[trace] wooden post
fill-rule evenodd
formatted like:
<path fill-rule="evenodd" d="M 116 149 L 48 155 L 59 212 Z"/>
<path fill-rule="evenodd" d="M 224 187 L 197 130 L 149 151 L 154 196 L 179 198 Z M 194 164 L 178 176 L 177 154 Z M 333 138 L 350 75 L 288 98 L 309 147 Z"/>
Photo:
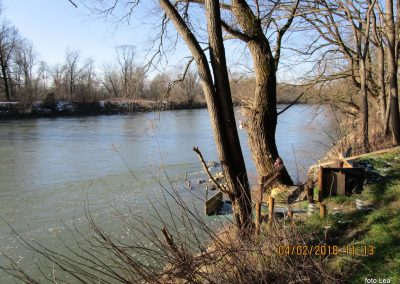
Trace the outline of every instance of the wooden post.
<path fill-rule="evenodd" d="M 263 181 L 260 185 L 257 199 L 256 204 L 256 209 L 255 207 L 256 213 L 256 235 L 258 236 L 260 232 L 261 220 L 261 207 L 263 196 Z"/>
<path fill-rule="evenodd" d="M 326 204 L 322 204 L 321 202 L 320 207 L 320 216 L 321 218 L 325 218 L 327 214 Z"/>
<path fill-rule="evenodd" d="M 314 191 L 313 182 L 306 182 L 308 183 L 304 186 L 306 187 L 307 199 L 309 203 L 314 203 Z"/>
<path fill-rule="evenodd" d="M 318 195 L 318 202 L 322 202 L 323 200 L 324 187 L 323 184 L 323 168 L 324 167 L 320 166 L 318 176 L 318 190 L 319 188 Z"/>
<path fill-rule="evenodd" d="M 293 218 L 293 210 L 292 209 L 288 209 L 287 216 L 288 220 L 292 220 Z"/>
<path fill-rule="evenodd" d="M 268 204 L 269 212 L 269 222 L 272 223 L 274 215 L 274 199 L 271 195 L 269 198 Z"/>

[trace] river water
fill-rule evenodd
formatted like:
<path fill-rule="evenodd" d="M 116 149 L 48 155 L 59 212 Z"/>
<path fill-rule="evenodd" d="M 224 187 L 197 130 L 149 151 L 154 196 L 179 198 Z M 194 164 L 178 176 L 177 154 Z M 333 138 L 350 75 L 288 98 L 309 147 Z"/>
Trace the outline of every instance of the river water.
<path fill-rule="evenodd" d="M 203 174 L 197 157 L 192 150 L 193 146 L 198 146 L 207 160 L 217 160 L 207 109 L 149 113 L 140 113 L 127 116 L 101 116 L 66 118 L 47 118 L 23 120 L 0 121 L 0 249 L 23 263 L 27 261 L 30 253 L 23 249 L 12 232 L 10 226 L 23 237 L 36 240 L 47 245 L 54 244 L 54 240 L 57 236 L 64 235 L 65 227 L 74 223 L 85 224 L 84 203 L 87 202 L 93 216 L 113 232 L 114 223 L 107 225 L 110 207 L 121 208 L 129 206 L 134 213 L 150 216 L 148 203 L 162 199 L 159 182 L 171 179 L 176 181 L 182 180 L 186 173 L 189 179 L 199 179 Z M 321 107 L 306 105 L 295 105 L 279 117 L 277 135 L 278 149 L 293 179 L 304 179 L 308 167 L 323 156 L 330 145 L 334 133 L 335 123 L 331 115 Z M 256 183 L 255 170 L 249 154 L 245 130 L 239 130 L 243 150 L 251 182 Z M 9 276 L 0 271 L 0 283 L 14 283 Z M 193 189 L 201 195 L 204 190 L 203 185 Z M 183 198 L 191 199 L 194 195 L 183 193 Z"/>

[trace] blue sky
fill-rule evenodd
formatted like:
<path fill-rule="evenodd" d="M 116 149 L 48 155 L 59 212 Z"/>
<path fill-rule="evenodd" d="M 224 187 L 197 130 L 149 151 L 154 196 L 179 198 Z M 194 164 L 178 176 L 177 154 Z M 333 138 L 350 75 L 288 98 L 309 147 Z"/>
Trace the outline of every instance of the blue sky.
<path fill-rule="evenodd" d="M 83 5 L 78 3 L 78 9 L 69 3 L 68 0 L 1 0 L 2 4 L 2 17 L 11 21 L 19 30 L 21 35 L 33 42 L 36 50 L 42 59 L 50 64 L 63 63 L 65 52 L 67 48 L 80 51 L 83 58 L 92 57 L 98 65 L 108 62 L 112 62 L 115 55 L 115 46 L 119 45 L 132 44 L 138 47 L 143 47 L 147 45 L 152 25 L 157 19 L 152 17 L 150 20 L 143 15 L 139 15 L 129 27 L 127 24 L 121 24 L 117 26 L 112 19 L 105 19 L 102 17 L 97 17 L 86 9 Z M 140 48 L 138 48 L 139 58 L 144 58 L 145 52 Z M 144 20 L 149 20 L 148 24 Z"/>
<path fill-rule="evenodd" d="M 159 30 L 155 26 L 159 21 L 162 14 L 154 10 L 153 0 L 147 0 L 140 8 L 135 10 L 135 14 L 130 24 L 122 23 L 118 24 L 111 18 L 106 18 L 97 16 L 83 5 L 81 0 L 76 0 L 78 7 L 77 9 L 66 0 L 0 0 L 2 4 L 2 17 L 11 21 L 19 30 L 21 35 L 31 41 L 40 57 L 51 66 L 58 63 L 63 63 L 67 48 L 81 52 L 81 59 L 92 57 L 99 68 L 105 63 L 115 62 L 115 47 L 119 45 L 131 44 L 137 46 L 138 60 L 145 61 L 145 57 L 149 58 L 148 51 L 150 44 L 149 42 Z M 167 54 L 168 66 L 185 65 L 186 57 L 190 55 L 187 48 L 183 46 L 182 42 L 179 42 L 176 52 Z M 227 53 L 241 62 L 248 62 L 248 58 L 244 60 L 242 56 L 243 49 L 227 43 Z M 159 69 L 164 70 L 165 64 Z M 201 23 L 203 19 L 198 19 Z M 149 54 L 154 55 L 154 51 Z"/>
<path fill-rule="evenodd" d="M 103 64 L 115 62 L 115 47 L 119 45 L 133 45 L 137 46 L 138 62 L 145 62 L 149 57 L 148 51 L 150 45 L 149 41 L 159 30 L 156 26 L 162 15 L 160 11 L 154 10 L 154 0 L 146 0 L 138 10 L 137 8 L 129 26 L 125 23 L 116 24 L 112 18 L 99 17 L 94 13 L 89 11 L 82 3 L 86 2 L 91 3 L 96 2 L 89 0 L 76 0 L 78 8 L 74 7 L 68 0 L 0 0 L 2 7 L 2 18 L 6 18 L 19 29 L 21 35 L 32 42 L 41 60 L 45 61 L 51 66 L 58 63 L 64 63 L 66 49 L 77 50 L 81 53 L 82 62 L 85 58 L 92 58 L 100 71 Z M 228 62 L 232 68 L 241 69 L 241 63 L 251 67 L 251 61 L 247 52 L 243 52 L 243 45 L 238 45 L 230 42 L 225 44 Z M 183 66 L 188 59 L 184 59 L 189 55 L 188 49 L 180 42 L 175 53 L 170 53 L 165 57 L 168 61 L 167 69 L 177 65 Z M 284 56 L 283 56 L 278 78 L 289 78 L 299 72 L 284 67 Z M 165 71 L 165 64 L 157 71 Z M 117 17 L 121 15 L 117 10 Z M 150 55 L 155 54 L 153 49 Z M 201 23 L 201 18 L 197 20 Z"/>

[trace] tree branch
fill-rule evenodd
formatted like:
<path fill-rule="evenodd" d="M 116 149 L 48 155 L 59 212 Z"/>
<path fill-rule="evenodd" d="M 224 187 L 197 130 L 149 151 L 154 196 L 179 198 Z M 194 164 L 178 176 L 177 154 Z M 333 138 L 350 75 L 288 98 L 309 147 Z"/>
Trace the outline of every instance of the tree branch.
<path fill-rule="evenodd" d="M 234 37 L 239 39 L 247 43 L 248 42 L 252 40 L 253 39 L 249 36 L 234 28 L 230 26 L 225 22 L 222 20 L 221 19 L 221 24 L 224 29 L 225 30 Z"/>
<path fill-rule="evenodd" d="M 74 6 L 75 6 L 76 9 L 77 7 L 77 6 L 72 0 L 67 0 Z"/>
<path fill-rule="evenodd" d="M 203 0 L 176 0 L 175 3 L 175 4 L 180 3 L 192 3 L 199 4 L 204 6 L 205 5 L 205 1 Z M 227 10 L 231 10 L 231 5 L 223 3 L 220 3 L 220 8 Z"/>
<path fill-rule="evenodd" d="M 300 2 L 300 0 L 297 0 L 294 6 L 286 23 L 285 24 L 282 28 L 278 30 L 277 38 L 277 42 L 275 50 L 275 54 L 274 58 L 275 64 L 275 71 L 276 69 L 277 71 L 280 58 L 281 50 L 282 39 L 284 35 L 289 28 L 292 23 L 298 7 Z"/>
<path fill-rule="evenodd" d="M 207 174 L 214 184 L 220 191 L 224 193 L 229 194 L 228 190 L 222 185 L 215 180 L 215 179 L 209 170 L 205 161 L 198 147 L 193 147 L 193 151 L 197 154 L 203 167 Z"/>

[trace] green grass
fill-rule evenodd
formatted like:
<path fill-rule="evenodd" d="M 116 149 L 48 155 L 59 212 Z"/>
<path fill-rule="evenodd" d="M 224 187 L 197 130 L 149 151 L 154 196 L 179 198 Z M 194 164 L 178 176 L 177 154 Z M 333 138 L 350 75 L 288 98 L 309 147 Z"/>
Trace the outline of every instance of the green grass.
<path fill-rule="evenodd" d="M 377 208 L 370 212 L 353 211 L 345 214 L 329 215 L 327 219 L 323 220 L 318 216 L 314 216 L 305 222 L 303 228 L 309 232 L 314 232 L 322 237 L 327 229 L 332 242 L 341 246 L 352 245 L 374 245 L 374 255 L 368 256 L 354 256 L 341 254 L 330 259 L 330 267 L 337 275 L 348 283 L 364 283 L 365 278 L 390 278 L 391 283 L 400 283 L 400 151 L 373 157 L 365 157 L 362 161 L 367 161 L 382 178 L 377 183 L 367 185 L 360 194 L 349 197 L 333 197 L 327 200 L 327 203 L 344 204 L 348 202 L 353 202 L 357 198 L 374 202 Z"/>

